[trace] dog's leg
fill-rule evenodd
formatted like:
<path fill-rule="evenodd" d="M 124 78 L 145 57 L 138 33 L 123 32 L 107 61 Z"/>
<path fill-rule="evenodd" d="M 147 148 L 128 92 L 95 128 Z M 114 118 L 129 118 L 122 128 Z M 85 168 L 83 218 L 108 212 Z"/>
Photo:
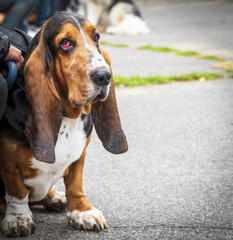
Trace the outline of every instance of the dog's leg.
<path fill-rule="evenodd" d="M 67 169 L 67 173 L 64 177 L 64 180 L 66 188 L 66 195 L 68 203 L 68 209 L 67 214 L 68 222 L 72 224 L 75 228 L 85 230 L 94 230 L 98 231 L 105 228 L 107 226 L 106 221 L 101 211 L 95 208 L 89 203 L 85 197 L 82 186 L 83 172 L 84 163 L 85 159 L 85 153 L 83 153 L 79 160 L 75 162 Z"/>
<path fill-rule="evenodd" d="M 2 177 L 6 190 L 5 198 L 7 205 L 5 217 L 2 223 L 3 233 L 4 231 L 5 236 L 11 237 L 28 236 L 33 233 L 35 229 L 34 226 L 32 214 L 29 207 L 28 202 L 29 191 L 24 184 L 20 174 L 18 170 L 14 169 L 14 171 L 10 172 L 6 171 L 2 172 Z"/>
<path fill-rule="evenodd" d="M 47 195 L 42 201 L 43 206 L 48 210 L 53 211 L 61 211 L 66 209 L 67 207 L 67 202 L 66 200 L 65 193 L 57 191 L 53 189 L 51 189 L 48 193 Z"/>
<path fill-rule="evenodd" d="M 97 26 L 99 22 L 101 15 L 104 11 L 104 7 L 105 7 L 104 5 L 94 1 L 87 1 L 87 16 L 86 16 L 89 21 L 94 25 Z"/>

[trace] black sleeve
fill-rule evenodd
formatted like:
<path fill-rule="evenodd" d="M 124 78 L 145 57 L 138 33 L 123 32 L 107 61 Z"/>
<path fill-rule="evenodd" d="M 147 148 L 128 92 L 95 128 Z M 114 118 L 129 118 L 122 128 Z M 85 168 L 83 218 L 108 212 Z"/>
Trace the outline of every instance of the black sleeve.
<path fill-rule="evenodd" d="M 10 44 L 9 40 L 7 36 L 0 32 L 0 63 L 2 62 L 8 53 L 9 51 Z"/>

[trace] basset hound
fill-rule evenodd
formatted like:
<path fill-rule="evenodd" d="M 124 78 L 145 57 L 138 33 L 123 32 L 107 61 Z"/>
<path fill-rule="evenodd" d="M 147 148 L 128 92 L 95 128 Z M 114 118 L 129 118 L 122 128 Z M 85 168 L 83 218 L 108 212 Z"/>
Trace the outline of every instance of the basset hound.
<path fill-rule="evenodd" d="M 15 84 L 10 91 L 4 116 L 0 123 L 0 192 L 1 196 L 0 203 L 6 203 L 6 211 L 2 226 L 4 234 L 11 237 L 28 236 L 34 232 L 33 217 L 29 206 L 34 203 L 43 204 L 46 209 L 57 210 L 67 208 L 67 217 L 70 224 L 77 229 L 100 230 L 106 227 L 106 221 L 101 211 L 92 206 L 85 197 L 82 186 L 83 171 L 86 148 L 91 139 L 93 125 L 105 149 L 115 154 L 122 153 L 128 150 L 127 141 L 121 126 L 115 95 L 115 91 L 110 59 L 106 51 L 101 48 L 98 43 L 100 35 L 97 29 L 87 20 L 82 16 L 64 12 L 59 12 L 50 18 L 42 27 L 39 33 L 33 38 L 25 58 L 24 76 L 25 82 L 25 89 L 19 84 Z M 66 191 L 65 195 L 50 188 L 51 187 L 63 176 Z"/>

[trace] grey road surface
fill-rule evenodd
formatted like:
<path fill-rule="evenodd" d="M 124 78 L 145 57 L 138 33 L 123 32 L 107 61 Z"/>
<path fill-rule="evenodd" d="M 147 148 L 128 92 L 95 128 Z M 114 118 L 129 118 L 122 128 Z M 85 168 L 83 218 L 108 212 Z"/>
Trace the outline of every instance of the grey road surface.
<path fill-rule="evenodd" d="M 125 155 L 113 155 L 105 151 L 95 133 L 88 148 L 84 174 L 84 187 L 88 200 L 96 207 L 102 211 L 107 220 L 109 228 L 99 233 L 76 230 L 67 224 L 65 212 L 57 213 L 49 212 L 41 208 L 32 208 L 35 219 L 36 231 L 28 240 L 70 240 L 83 239 L 104 240 L 117 239 L 122 240 L 135 239 L 144 240 L 167 239 L 233 239 L 233 79 L 226 78 L 213 81 L 201 81 L 131 88 L 117 88 L 118 105 L 123 127 L 128 138 L 129 150 Z M 173 74 L 188 73 L 194 71 L 219 71 L 212 68 L 214 62 L 184 57 L 178 57 L 171 53 L 167 54 L 159 54 L 154 52 L 138 51 L 135 47 L 146 44 L 174 47 L 183 50 L 195 50 L 205 54 L 213 54 L 228 59 L 233 59 L 233 5 L 232 1 L 166 1 L 138 0 L 144 16 L 153 32 L 146 36 L 134 37 L 110 36 L 103 33 L 102 40 L 119 43 L 129 43 L 131 47 L 126 49 L 106 47 L 112 59 L 114 73 L 127 76 L 136 74 L 146 76 L 152 74 L 169 75 Z M 64 190 L 64 184 L 60 180 L 54 187 L 59 190 Z M 0 239 L 4 239 L 1 232 Z M 4 215 L 0 215 L 1 221 Z"/>
<path fill-rule="evenodd" d="M 119 107 L 123 126 L 127 136 L 130 148 L 127 154 L 116 156 L 106 152 L 95 135 L 88 149 L 84 175 L 84 187 L 89 201 L 98 208 L 102 210 L 108 222 L 109 228 L 99 233 L 77 231 L 67 224 L 65 213 L 51 213 L 39 208 L 33 209 L 36 226 L 36 233 L 27 239 L 57 239 L 157 239 L 232 239 L 233 229 L 232 223 L 233 215 L 233 149 L 232 145 L 233 139 L 233 79 L 203 82 L 179 83 L 142 88 L 128 89 L 121 89 L 117 90 Z M 56 188 L 61 190 L 65 187 L 60 181 Z"/>

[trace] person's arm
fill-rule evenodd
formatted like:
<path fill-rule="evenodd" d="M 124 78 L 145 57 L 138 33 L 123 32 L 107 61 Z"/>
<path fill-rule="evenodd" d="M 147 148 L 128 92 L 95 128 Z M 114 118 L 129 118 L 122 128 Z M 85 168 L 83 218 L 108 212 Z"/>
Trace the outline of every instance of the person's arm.
<path fill-rule="evenodd" d="M 7 36 L 0 32 L 0 63 L 4 61 L 8 61 L 9 60 L 14 61 L 18 70 L 20 69 L 23 63 L 24 59 L 21 54 L 22 54 L 20 50 L 11 45 L 10 44 L 9 40 Z M 8 71 L 4 70 L 2 70 L 1 73 L 3 77 L 7 77 L 8 73 Z"/>
<path fill-rule="evenodd" d="M 11 45 L 10 44 L 9 50 L 5 58 L 4 57 L 4 61 L 8 61 L 9 60 L 14 61 L 18 70 L 20 69 L 24 60 L 24 59 L 21 54 L 22 54 L 20 50 Z"/>

